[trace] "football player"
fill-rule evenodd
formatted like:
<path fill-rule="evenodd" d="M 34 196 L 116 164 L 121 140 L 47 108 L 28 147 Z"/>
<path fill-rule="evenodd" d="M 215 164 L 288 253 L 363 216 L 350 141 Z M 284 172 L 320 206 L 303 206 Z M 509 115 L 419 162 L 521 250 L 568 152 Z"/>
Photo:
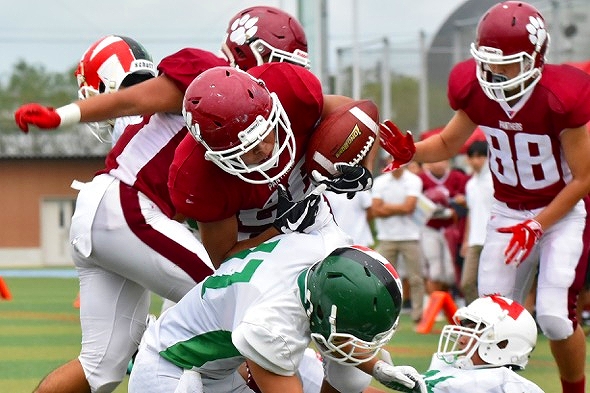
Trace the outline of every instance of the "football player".
<path fill-rule="evenodd" d="M 140 123 L 130 125 L 107 156 L 105 166 L 90 183 L 84 184 L 78 196 L 70 234 L 73 250 L 73 257 L 79 273 L 81 302 L 82 348 L 80 356 L 51 372 L 38 386 L 37 392 L 62 392 L 113 391 L 124 377 L 129 359 L 135 351 L 145 328 L 150 298 L 148 290 L 176 302 L 198 282 L 211 273 L 213 266 L 205 250 L 188 229 L 173 218 L 179 218 L 169 196 L 167 184 L 168 172 L 176 148 L 187 132 L 181 112 L 185 86 L 204 70 L 218 66 L 228 66 L 228 61 L 209 52 L 187 48 L 165 58 L 158 64 L 159 76 L 113 93 L 94 95 L 55 110 L 36 104 L 25 104 L 15 113 L 15 119 L 26 133 L 30 123 L 46 130 L 82 121 L 98 121 L 135 114 L 157 113 L 144 116 Z M 308 49 L 302 27 L 295 19 L 282 11 L 269 7 L 252 7 L 231 20 L 227 39 L 248 56 L 254 56 L 252 50 L 257 38 L 245 41 L 230 33 L 245 26 L 234 21 L 255 18 L 258 38 L 262 36 L 267 46 L 275 46 L 282 60 L 298 47 L 298 57 Z M 262 61 L 276 60 L 268 54 Z"/>
<path fill-rule="evenodd" d="M 472 59 L 461 62 L 454 67 L 449 77 L 448 96 L 455 114 L 441 133 L 414 145 L 411 134 L 403 135 L 392 122 L 388 121 L 381 127 L 382 146 L 394 156 L 393 167 L 405 164 L 413 158 L 418 161 L 437 161 L 454 156 L 478 124 L 483 131 L 489 144 L 489 165 L 493 176 L 495 201 L 487 228 L 486 240 L 480 259 L 478 282 L 480 295 L 498 293 L 523 303 L 538 267 L 536 318 L 544 334 L 548 337 L 553 356 L 557 364 L 564 393 L 580 393 L 585 391 L 585 335 L 575 316 L 577 296 L 584 283 L 588 246 L 587 206 L 584 199 L 590 190 L 590 138 L 586 125 L 590 119 L 590 75 L 567 65 L 544 64 L 549 37 L 543 16 L 531 5 L 517 0 L 497 3 L 487 11 L 479 21 L 476 40 L 471 47 Z"/>
<path fill-rule="evenodd" d="M 351 100 L 341 96 L 323 96 L 320 82 L 311 72 L 302 67 L 287 63 L 269 63 L 251 69 L 246 73 L 232 67 L 219 67 L 208 70 L 195 79 L 187 88 L 184 103 L 184 114 L 190 133 L 179 145 L 170 169 L 169 184 L 170 197 L 179 213 L 198 222 L 202 241 L 214 264 L 218 266 L 226 258 L 234 253 L 257 245 L 281 233 L 312 231 L 327 225 L 335 225 L 327 202 L 311 191 L 314 187 L 304 168 L 305 146 L 323 111 L 328 112 L 341 100 Z"/>
<path fill-rule="evenodd" d="M 164 312 L 158 320 L 148 328 L 143 338 L 129 382 L 129 392 L 251 392 L 238 371 L 240 365 L 246 360 L 252 378 L 262 393 L 304 392 L 297 374 L 300 362 L 311 340 L 323 356 L 325 373 L 324 384 L 340 392 L 362 392 L 369 384 L 372 377 L 389 387 L 402 392 L 426 392 L 424 382 L 414 368 L 407 366 L 394 366 L 383 348 L 391 339 L 397 328 L 401 306 L 401 283 L 396 271 L 386 259 L 372 250 L 359 246 L 347 246 L 335 237 L 330 241 L 312 239 L 328 235 L 322 230 L 310 234 L 296 233 L 280 236 L 227 260 L 213 275 L 195 287 L 178 303 Z"/>
<path fill-rule="evenodd" d="M 424 377 L 429 393 L 471 393 L 477 385 L 477 392 L 486 393 L 518 392 L 527 393 L 544 393 L 538 386 L 515 372 L 524 369 L 536 344 L 537 338 L 537 326 L 531 314 L 521 305 L 515 301 L 498 295 L 493 295 L 478 298 L 468 305 L 457 310 L 453 317 L 455 323 L 443 327 L 440 337 L 437 352 L 433 355 L 431 363 Z"/>

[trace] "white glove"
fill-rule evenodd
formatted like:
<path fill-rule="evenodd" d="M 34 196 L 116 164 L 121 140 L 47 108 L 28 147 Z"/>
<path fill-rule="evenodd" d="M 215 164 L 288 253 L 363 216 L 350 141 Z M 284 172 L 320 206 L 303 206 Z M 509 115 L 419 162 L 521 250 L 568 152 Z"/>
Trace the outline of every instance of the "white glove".
<path fill-rule="evenodd" d="M 184 370 L 184 371 L 174 392 L 175 393 L 203 393 L 203 387 L 200 374 L 198 371 L 192 370 Z"/>
<path fill-rule="evenodd" d="M 394 366 L 384 361 L 378 360 L 373 369 L 373 377 L 387 387 L 397 391 L 409 393 L 427 393 L 426 385 L 421 375 L 417 371 L 416 369 L 410 366 Z"/>

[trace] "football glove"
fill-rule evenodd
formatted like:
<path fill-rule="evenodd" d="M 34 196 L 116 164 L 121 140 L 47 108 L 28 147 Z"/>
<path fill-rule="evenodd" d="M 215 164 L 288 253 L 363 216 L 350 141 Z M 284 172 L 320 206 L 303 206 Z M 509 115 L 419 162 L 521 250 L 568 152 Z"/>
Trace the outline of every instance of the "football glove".
<path fill-rule="evenodd" d="M 413 393 L 428 393 L 427 390 L 426 385 L 421 375 L 412 366 L 394 366 L 382 360 L 378 360 L 373 368 L 373 377 L 385 386 L 392 389 L 400 392 Z"/>
<path fill-rule="evenodd" d="M 384 123 L 380 123 L 379 128 L 379 132 L 380 146 L 392 156 L 393 160 L 383 169 L 383 173 L 389 172 L 405 165 L 411 161 L 415 154 L 416 150 L 413 139 L 412 133 L 408 130 L 404 136 L 397 126 L 390 120 L 385 120 Z"/>
<path fill-rule="evenodd" d="M 521 262 L 525 260 L 530 253 L 535 244 L 538 242 L 543 233 L 543 230 L 540 224 L 534 219 L 529 219 L 510 227 L 497 228 L 497 231 L 501 233 L 512 233 L 512 237 L 504 252 L 506 265 L 507 264 L 515 263 L 518 267 Z"/>
<path fill-rule="evenodd" d="M 18 126 L 24 133 L 28 133 L 29 129 L 29 125 L 34 125 L 42 129 L 48 129 L 57 128 L 62 120 L 53 107 L 47 107 L 34 103 L 23 105 L 16 110 L 14 117 L 15 117 L 15 121 Z"/>
<path fill-rule="evenodd" d="M 71 104 L 55 109 L 51 107 L 46 107 L 36 103 L 30 103 L 21 106 L 16 111 L 14 115 L 15 121 L 18 126 L 24 133 L 28 133 L 29 129 L 29 125 L 34 125 L 41 129 L 54 129 L 62 126 L 71 125 L 79 122 L 81 117 L 80 108 L 75 104 Z"/>
<path fill-rule="evenodd" d="M 368 169 L 361 165 L 352 165 L 345 163 L 335 163 L 334 167 L 341 174 L 332 178 L 328 178 L 319 173 L 316 169 L 312 171 L 312 180 L 315 185 L 325 184 L 328 190 L 340 194 L 346 193 L 348 199 L 352 199 L 356 192 L 368 190 L 372 187 L 373 182 L 373 178 L 371 173 Z"/>
<path fill-rule="evenodd" d="M 280 232 L 284 234 L 296 232 L 305 232 L 305 230 L 314 224 L 316 217 L 318 213 L 321 194 L 326 187 L 325 185 L 321 185 L 300 201 L 294 202 L 289 194 L 287 189 L 282 185 L 278 185 L 278 193 L 277 216 L 272 225 Z"/>

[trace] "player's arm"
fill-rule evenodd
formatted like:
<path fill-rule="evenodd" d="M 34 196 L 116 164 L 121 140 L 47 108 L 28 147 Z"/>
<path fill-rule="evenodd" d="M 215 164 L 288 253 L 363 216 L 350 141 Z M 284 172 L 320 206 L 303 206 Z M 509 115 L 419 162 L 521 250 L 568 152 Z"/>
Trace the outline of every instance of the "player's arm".
<path fill-rule="evenodd" d="M 436 162 L 452 158 L 457 155 L 463 145 L 474 131 L 477 126 L 468 116 L 464 111 L 458 110 L 440 133 L 415 144 L 416 150 L 413 160 L 420 162 Z"/>
<path fill-rule="evenodd" d="M 160 112 L 164 112 L 181 113 L 183 94 L 169 78 L 163 75 L 154 78 L 111 94 L 105 94 L 92 97 L 86 100 L 75 102 L 80 108 L 81 115 L 80 122 L 107 120 L 106 119 L 132 115 L 142 115 Z"/>
<path fill-rule="evenodd" d="M 401 204 L 387 203 L 383 199 L 379 198 L 373 198 L 371 208 L 371 212 L 374 217 L 387 217 L 395 215 L 405 215 L 413 213 L 416 207 L 417 203 L 417 196 L 407 196 Z"/>
<path fill-rule="evenodd" d="M 238 221 L 234 215 L 230 217 L 222 220 L 211 222 L 198 222 L 198 225 L 202 243 L 208 253 L 215 268 L 218 268 L 225 259 L 234 253 L 254 247 L 279 234 L 278 230 L 273 227 L 267 229 L 255 237 L 247 239 L 238 242 Z"/>
<path fill-rule="evenodd" d="M 18 108 L 14 115 L 15 122 L 24 133 L 28 132 L 30 124 L 42 129 L 53 129 L 71 125 L 82 122 L 100 121 L 130 115 L 140 115 L 163 112 L 181 113 L 183 94 L 169 78 L 163 75 L 110 94 L 102 94 L 72 103 L 56 109 L 35 103 L 25 104 Z"/>
<path fill-rule="evenodd" d="M 283 376 L 273 373 L 265 369 L 251 360 L 247 360 L 248 367 L 253 378 L 262 393 L 303 393 L 303 388 L 300 380 L 297 375 Z"/>
<path fill-rule="evenodd" d="M 572 174 L 572 180 L 562 189 L 545 209 L 543 209 L 535 219 L 541 226 L 544 231 L 568 213 L 579 200 L 586 196 L 590 191 L 590 157 L 587 155 L 590 150 L 590 136 L 585 125 L 577 128 L 567 129 L 562 132 L 560 138 L 564 155 Z"/>

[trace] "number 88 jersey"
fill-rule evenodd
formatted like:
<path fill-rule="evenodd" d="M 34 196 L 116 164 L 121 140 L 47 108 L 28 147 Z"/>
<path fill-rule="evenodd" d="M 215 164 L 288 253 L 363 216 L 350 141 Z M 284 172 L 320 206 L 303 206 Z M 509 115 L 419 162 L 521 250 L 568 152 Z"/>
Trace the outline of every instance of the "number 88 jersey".
<path fill-rule="evenodd" d="M 566 65 L 545 65 L 542 77 L 535 88 L 525 94 L 511 106 L 506 102 L 497 102 L 488 98 L 483 91 L 476 77 L 476 65 L 474 60 L 470 59 L 456 65 L 451 72 L 449 79 L 448 96 L 451 109 L 464 111 L 473 122 L 479 125 L 486 136 L 489 146 L 489 164 L 494 180 L 495 198 L 513 208 L 521 210 L 528 210 L 546 206 L 565 186 L 571 179 L 571 173 L 562 151 L 560 135 L 564 129 L 581 127 L 590 121 L 590 75 Z"/>

